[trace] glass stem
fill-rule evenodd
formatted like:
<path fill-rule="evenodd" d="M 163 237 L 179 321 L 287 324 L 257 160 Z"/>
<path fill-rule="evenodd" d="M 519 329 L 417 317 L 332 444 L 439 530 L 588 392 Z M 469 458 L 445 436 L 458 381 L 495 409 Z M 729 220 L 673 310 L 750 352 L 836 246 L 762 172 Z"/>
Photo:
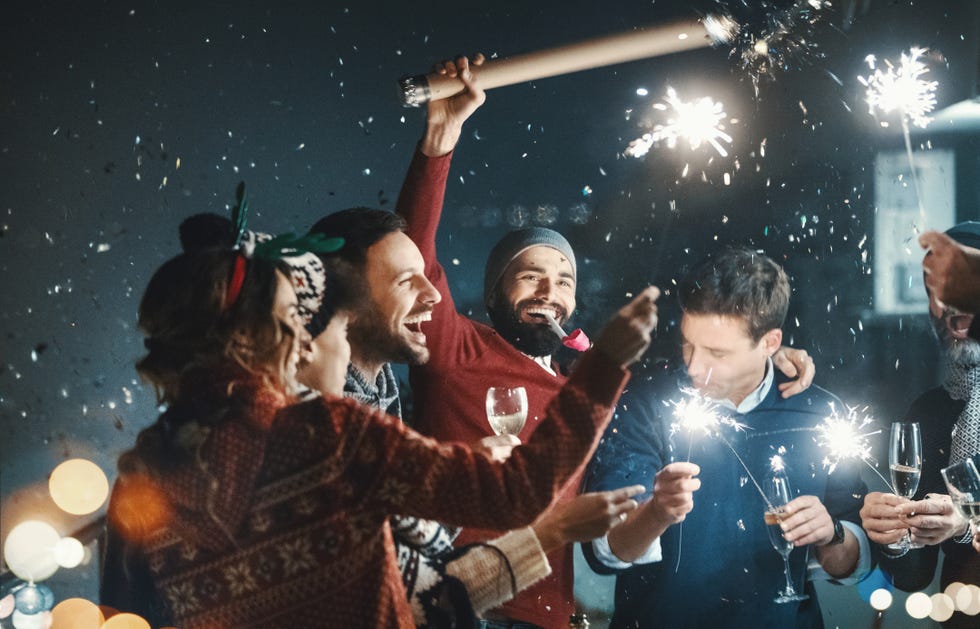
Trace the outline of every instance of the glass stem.
<path fill-rule="evenodd" d="M 783 554 L 784 566 L 784 573 L 786 581 L 786 587 L 785 596 L 794 596 L 796 593 L 791 578 L 790 573 L 789 554 Z"/>

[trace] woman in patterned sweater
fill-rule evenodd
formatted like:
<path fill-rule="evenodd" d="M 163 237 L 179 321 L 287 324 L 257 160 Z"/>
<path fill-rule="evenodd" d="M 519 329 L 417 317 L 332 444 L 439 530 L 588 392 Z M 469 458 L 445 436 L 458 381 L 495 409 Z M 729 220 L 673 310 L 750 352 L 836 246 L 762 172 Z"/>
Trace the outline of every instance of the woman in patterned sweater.
<path fill-rule="evenodd" d="M 273 262 L 226 251 L 184 253 L 165 264 L 152 278 L 140 307 L 140 327 L 147 336 L 148 355 L 137 365 L 141 375 L 156 386 L 167 411 L 140 435 L 136 447 L 120 459 L 120 475 L 113 492 L 103 602 L 187 629 L 255 627 L 412 627 L 413 623 L 395 561 L 387 515 L 397 512 L 467 526 L 514 528 L 529 523 L 593 449 L 627 378 L 626 368 L 645 348 L 656 320 L 653 289 L 620 310 L 549 409 L 549 419 L 503 464 L 456 444 L 442 444 L 416 434 L 394 419 L 339 396 L 346 364 L 345 312 L 334 313 L 326 329 L 334 344 L 313 347 L 301 325 L 294 291 Z M 332 351 L 338 360 L 320 374 L 326 396 L 297 404 L 291 392 L 297 365 L 318 351 Z M 140 563 L 148 568 L 144 582 L 130 580 Z"/>

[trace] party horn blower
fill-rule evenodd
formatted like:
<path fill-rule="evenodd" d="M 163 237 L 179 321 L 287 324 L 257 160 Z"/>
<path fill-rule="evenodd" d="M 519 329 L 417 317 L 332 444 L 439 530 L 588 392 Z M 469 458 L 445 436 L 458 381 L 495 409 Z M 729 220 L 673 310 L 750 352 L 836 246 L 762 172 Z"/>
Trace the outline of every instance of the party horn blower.
<path fill-rule="evenodd" d="M 731 42 L 738 31 L 738 24 L 729 17 L 708 15 L 702 19 L 688 19 L 661 25 L 653 25 L 629 32 L 600 37 L 498 60 L 494 60 L 470 68 L 483 89 L 488 89 L 641 59 L 656 57 Z M 445 99 L 463 91 L 465 87 L 459 79 L 434 73 L 402 77 L 399 81 L 400 100 L 405 107 L 418 107 L 431 100 Z"/>
<path fill-rule="evenodd" d="M 570 334 L 566 334 L 562 327 L 558 323 L 550 314 L 544 313 L 550 328 L 561 339 L 564 346 L 579 352 L 584 352 L 591 346 L 591 342 L 587 336 L 580 328 L 576 329 Z"/>

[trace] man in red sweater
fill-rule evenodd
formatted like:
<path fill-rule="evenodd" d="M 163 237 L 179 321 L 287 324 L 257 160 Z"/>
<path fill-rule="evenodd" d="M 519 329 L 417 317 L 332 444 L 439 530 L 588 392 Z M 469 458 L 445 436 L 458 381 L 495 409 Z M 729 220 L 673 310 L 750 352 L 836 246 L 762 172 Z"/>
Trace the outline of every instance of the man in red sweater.
<path fill-rule="evenodd" d="M 473 442 L 492 433 L 485 414 L 486 388 L 523 386 L 528 393 L 528 421 L 518 437 L 525 442 L 538 426 L 546 407 L 566 380 L 550 358 L 561 342 L 549 329 L 543 315 L 547 312 L 563 324 L 575 309 L 575 282 L 577 275 L 574 254 L 565 238 L 551 229 L 535 228 L 509 234 L 495 248 L 488 263 L 484 293 L 494 327 L 472 320 L 456 311 L 445 273 L 436 256 L 436 237 L 452 153 L 465 120 L 484 102 L 485 94 L 474 82 L 465 58 L 445 63 L 441 71 L 461 78 L 467 89 L 460 97 L 429 103 L 426 132 L 413 158 L 396 208 L 408 223 L 408 234 L 418 246 L 425 263 L 425 274 L 442 296 L 442 302 L 433 309 L 429 340 L 430 360 L 410 367 L 417 430 L 443 440 Z M 565 627 L 574 610 L 572 545 L 548 554 L 553 573 L 488 615 L 485 627 L 527 629 Z M 782 362 L 780 368 L 800 378 L 783 392 L 790 395 L 805 389 L 813 379 L 813 363 L 803 350 L 790 355 L 796 366 Z M 500 532 L 465 529 L 461 535 L 461 543 L 490 539 Z M 569 501 L 577 494 L 579 473 L 564 488 L 560 499 Z M 428 420 L 435 417 L 455 419 L 436 423 Z M 482 55 L 474 63 L 482 63 Z"/>

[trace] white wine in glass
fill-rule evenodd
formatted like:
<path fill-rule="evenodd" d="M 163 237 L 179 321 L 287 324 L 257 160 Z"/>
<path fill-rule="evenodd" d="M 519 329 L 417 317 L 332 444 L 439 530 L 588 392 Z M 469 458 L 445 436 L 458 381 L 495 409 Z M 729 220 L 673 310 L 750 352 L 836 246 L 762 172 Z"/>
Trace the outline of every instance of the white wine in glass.
<path fill-rule="evenodd" d="M 528 410 L 527 395 L 524 387 L 490 387 L 487 392 L 486 399 L 486 411 L 489 424 L 496 435 L 518 435 L 525 425 Z"/>
<path fill-rule="evenodd" d="M 788 477 L 783 471 L 774 471 L 763 482 L 763 489 L 769 504 L 765 513 L 764 518 L 772 547 L 782 556 L 784 564 L 785 590 L 778 592 L 774 602 L 781 604 L 806 600 L 810 597 L 805 594 L 797 593 L 793 584 L 790 570 L 789 557 L 794 547 L 792 543 L 787 541 L 779 524 L 784 512 L 784 506 L 793 499 Z"/>
<path fill-rule="evenodd" d="M 889 450 L 889 465 L 893 489 L 896 495 L 911 499 L 916 493 L 921 473 L 922 461 L 922 446 L 920 428 L 918 422 L 894 422 L 891 427 Z M 906 550 L 910 548 L 918 548 L 922 546 L 911 542 L 910 533 L 906 532 L 903 538 L 897 542 L 888 545 L 888 548 L 895 550 Z"/>
<path fill-rule="evenodd" d="M 941 470 L 945 482 L 952 502 L 964 517 L 971 522 L 976 531 L 980 526 L 980 473 L 971 457 Z"/>

